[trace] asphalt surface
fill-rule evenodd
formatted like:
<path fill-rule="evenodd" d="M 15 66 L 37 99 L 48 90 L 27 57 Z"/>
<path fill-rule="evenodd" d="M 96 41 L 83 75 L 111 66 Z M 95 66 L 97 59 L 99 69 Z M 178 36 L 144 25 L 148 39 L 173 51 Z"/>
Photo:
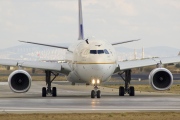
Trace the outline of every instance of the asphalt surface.
<path fill-rule="evenodd" d="M 45 82 L 33 82 L 31 88 L 29 92 L 20 94 L 11 92 L 7 83 L 8 82 L 0 82 L 0 113 L 36 113 L 41 112 L 45 113 L 49 112 L 72 113 L 81 113 L 104 112 L 110 112 L 139 111 L 180 111 L 180 94 L 158 93 L 154 93 L 142 92 L 136 91 L 136 96 L 131 97 L 127 95 L 123 96 L 118 96 L 118 89 L 107 88 L 105 87 L 100 87 L 102 94 L 102 96 L 99 100 L 98 98 L 92 99 L 90 97 L 90 92 L 93 87 L 84 85 L 77 85 L 73 86 L 66 82 L 57 82 L 51 86 L 57 87 L 58 93 L 57 97 L 48 96 L 44 98 L 41 97 L 41 90 L 44 85 L 45 87 Z"/>

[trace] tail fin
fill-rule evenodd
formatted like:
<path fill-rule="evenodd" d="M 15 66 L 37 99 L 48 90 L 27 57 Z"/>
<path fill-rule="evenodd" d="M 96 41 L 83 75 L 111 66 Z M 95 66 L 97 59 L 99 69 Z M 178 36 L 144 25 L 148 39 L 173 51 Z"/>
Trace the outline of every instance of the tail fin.
<path fill-rule="evenodd" d="M 78 40 L 83 40 L 84 39 L 84 35 L 83 24 L 83 20 L 82 11 L 82 7 L 81 0 L 79 0 L 79 36 Z"/>

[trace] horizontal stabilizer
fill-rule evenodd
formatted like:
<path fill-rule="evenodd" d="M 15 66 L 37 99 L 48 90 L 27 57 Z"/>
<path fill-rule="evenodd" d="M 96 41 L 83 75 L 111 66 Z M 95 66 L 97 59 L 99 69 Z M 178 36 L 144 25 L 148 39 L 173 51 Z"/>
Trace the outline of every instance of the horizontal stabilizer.
<path fill-rule="evenodd" d="M 68 49 L 68 47 L 63 46 L 59 46 L 46 44 L 39 43 L 33 42 L 23 41 L 19 40 L 19 42 L 27 43 L 31 44 L 35 44 L 38 45 L 51 47 L 64 49 Z"/>
<path fill-rule="evenodd" d="M 141 39 L 136 39 L 138 40 L 131 40 L 125 41 L 114 43 L 111 44 L 114 45 L 122 44 L 130 42 L 139 41 Z"/>

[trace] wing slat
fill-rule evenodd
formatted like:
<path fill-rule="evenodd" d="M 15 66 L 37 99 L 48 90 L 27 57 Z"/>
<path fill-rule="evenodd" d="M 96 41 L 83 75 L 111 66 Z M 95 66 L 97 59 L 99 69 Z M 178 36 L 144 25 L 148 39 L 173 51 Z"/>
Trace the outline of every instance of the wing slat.
<path fill-rule="evenodd" d="M 1 65 L 10 66 L 17 66 L 26 67 L 40 69 L 45 70 L 49 70 L 54 71 L 61 72 L 62 69 L 60 68 L 63 68 L 63 70 L 69 71 L 72 69 L 70 68 L 68 63 L 59 63 L 51 62 L 35 61 L 28 61 L 16 60 L 4 59 L 0 59 L 0 63 Z"/>
<path fill-rule="evenodd" d="M 176 63 L 180 62 L 180 56 L 176 56 L 174 57 L 170 57 L 154 58 L 140 60 L 126 61 L 122 62 L 118 62 L 118 67 L 119 65 L 120 70 L 124 70 L 136 68 L 141 67 L 149 66 L 153 65 L 157 65 L 159 63 L 165 64 Z"/>

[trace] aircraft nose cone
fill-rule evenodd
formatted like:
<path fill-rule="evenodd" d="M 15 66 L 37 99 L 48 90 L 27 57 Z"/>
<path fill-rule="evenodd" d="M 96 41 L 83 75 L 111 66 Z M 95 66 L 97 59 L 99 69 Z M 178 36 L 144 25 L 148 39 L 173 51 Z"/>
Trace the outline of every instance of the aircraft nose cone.
<path fill-rule="evenodd" d="M 95 65 L 92 65 L 91 69 L 92 69 L 91 73 L 90 73 L 93 77 L 100 78 L 104 76 L 106 74 L 108 74 L 107 66 L 103 65 L 97 65 L 99 64 Z"/>
<path fill-rule="evenodd" d="M 101 65 L 100 65 L 96 64 L 98 65 L 93 65 L 92 68 L 94 70 L 103 70 L 103 66 Z"/>

